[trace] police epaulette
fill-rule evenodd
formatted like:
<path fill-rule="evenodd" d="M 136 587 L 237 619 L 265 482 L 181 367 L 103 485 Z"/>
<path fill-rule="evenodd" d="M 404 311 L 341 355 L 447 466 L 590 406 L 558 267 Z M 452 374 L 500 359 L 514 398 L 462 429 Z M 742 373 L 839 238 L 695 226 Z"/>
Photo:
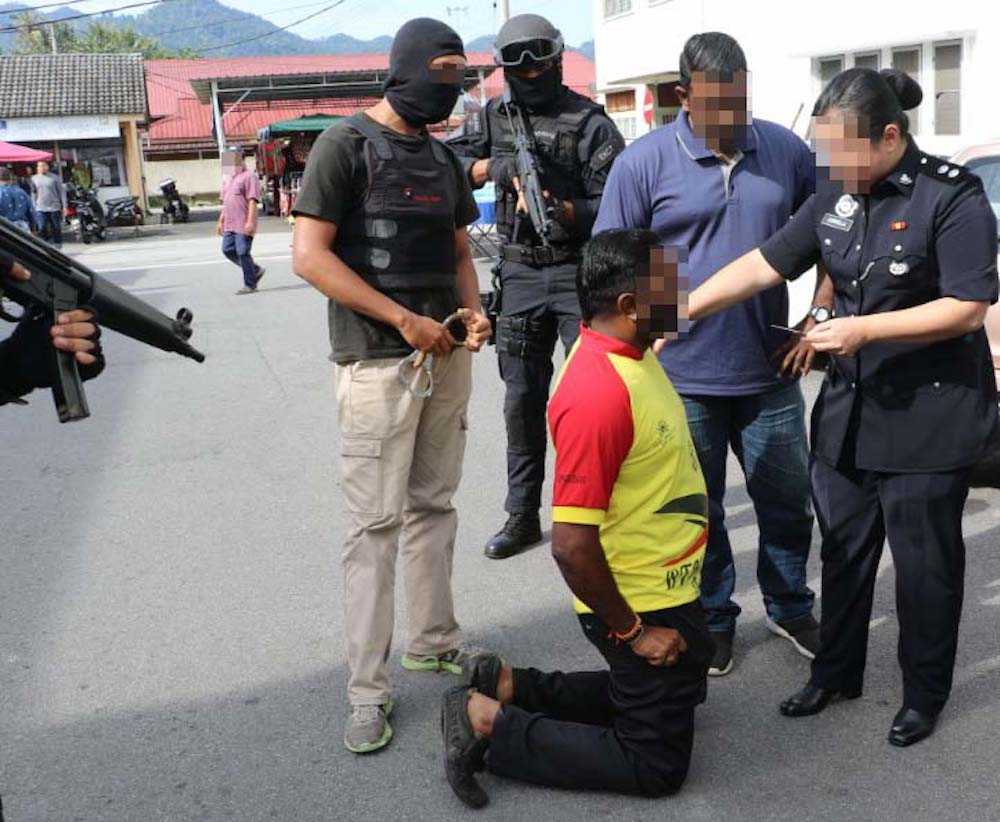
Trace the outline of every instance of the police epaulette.
<path fill-rule="evenodd" d="M 952 163 L 930 155 L 922 155 L 920 162 L 919 171 L 932 178 L 950 184 L 957 184 L 967 179 L 970 173 L 964 166 Z"/>

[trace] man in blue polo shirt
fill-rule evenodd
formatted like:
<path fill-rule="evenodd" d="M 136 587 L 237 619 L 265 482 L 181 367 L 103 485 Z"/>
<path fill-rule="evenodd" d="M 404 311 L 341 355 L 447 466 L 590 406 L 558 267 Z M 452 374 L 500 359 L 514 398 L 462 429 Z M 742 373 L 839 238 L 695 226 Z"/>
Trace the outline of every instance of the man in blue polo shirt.
<path fill-rule="evenodd" d="M 667 345 L 661 355 L 662 364 L 683 400 L 710 496 L 710 536 L 702 578 L 701 599 L 717 647 L 709 674 L 722 675 L 731 671 L 733 638 L 740 607 L 733 601 L 735 566 L 723 516 L 728 447 L 740 460 L 756 512 L 760 536 L 757 570 L 770 630 L 791 641 L 798 651 L 811 659 L 818 644 L 818 627 L 812 613 L 814 595 L 805 582 L 813 519 L 809 495 L 808 452 L 803 396 L 797 383 L 778 376 L 781 355 L 787 348 L 788 334 L 771 327 L 788 323 L 788 295 L 783 285 L 693 326 L 688 336 Z M 787 128 L 749 117 L 747 61 L 737 41 L 721 32 L 691 36 L 681 54 L 678 96 L 684 108 L 677 120 L 632 143 L 616 160 L 609 177 L 593 233 L 615 228 L 652 228 L 666 246 L 687 246 L 691 289 L 777 232 L 814 190 L 814 160 L 806 144 Z"/>

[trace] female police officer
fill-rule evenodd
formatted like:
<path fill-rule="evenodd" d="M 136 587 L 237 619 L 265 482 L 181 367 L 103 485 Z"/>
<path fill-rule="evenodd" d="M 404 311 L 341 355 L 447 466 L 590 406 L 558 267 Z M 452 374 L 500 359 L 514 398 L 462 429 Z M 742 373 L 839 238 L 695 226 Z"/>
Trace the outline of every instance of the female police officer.
<path fill-rule="evenodd" d="M 920 104 L 921 88 L 902 72 L 851 69 L 835 77 L 814 107 L 816 145 L 829 180 L 774 237 L 719 272 L 690 296 L 690 319 L 704 318 L 823 261 L 835 286 L 835 318 L 816 327 L 805 339 L 833 356 L 813 417 L 813 495 L 823 538 L 821 640 L 808 685 L 781 705 L 782 714 L 795 717 L 819 713 L 833 697 L 855 698 L 861 695 L 873 589 L 884 538 L 888 536 L 896 568 L 897 609 L 900 626 L 899 657 L 904 683 L 903 705 L 893 721 L 888 741 L 897 746 L 908 746 L 930 735 L 950 692 L 963 592 L 964 554 L 961 519 L 968 488 L 968 468 L 981 454 L 996 422 L 996 391 L 982 325 L 988 304 L 997 300 L 997 225 L 979 179 L 964 169 L 921 152 L 909 136 L 906 110 Z"/>

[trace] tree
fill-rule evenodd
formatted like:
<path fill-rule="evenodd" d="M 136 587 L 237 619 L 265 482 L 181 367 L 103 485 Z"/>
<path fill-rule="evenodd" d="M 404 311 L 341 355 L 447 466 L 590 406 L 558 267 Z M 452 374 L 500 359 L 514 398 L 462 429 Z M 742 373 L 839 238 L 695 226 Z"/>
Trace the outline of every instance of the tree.
<path fill-rule="evenodd" d="M 51 39 L 55 38 L 55 51 L 62 53 L 141 53 L 144 58 L 151 59 L 179 57 L 198 57 L 197 53 L 187 49 L 175 50 L 164 47 L 157 38 L 145 36 L 136 32 L 130 23 L 119 26 L 112 22 L 91 22 L 82 31 L 74 29 L 68 22 L 47 21 L 35 11 L 25 11 L 13 17 L 14 25 L 21 26 L 15 34 L 14 54 L 47 54 L 53 52 Z"/>
<path fill-rule="evenodd" d="M 165 48 L 158 39 L 142 35 L 136 32 L 130 24 L 119 27 L 109 23 L 91 22 L 83 33 L 75 38 L 71 51 L 82 53 L 141 53 L 145 59 L 158 59 L 176 57 L 194 57 L 198 55 L 188 49 L 176 50 Z"/>
<path fill-rule="evenodd" d="M 55 51 L 62 52 L 72 50 L 71 46 L 75 38 L 73 30 L 67 22 L 47 21 L 35 11 L 28 10 L 12 16 L 12 24 L 19 27 L 16 33 L 13 54 L 45 54 L 53 52 L 53 38 L 55 41 Z"/>

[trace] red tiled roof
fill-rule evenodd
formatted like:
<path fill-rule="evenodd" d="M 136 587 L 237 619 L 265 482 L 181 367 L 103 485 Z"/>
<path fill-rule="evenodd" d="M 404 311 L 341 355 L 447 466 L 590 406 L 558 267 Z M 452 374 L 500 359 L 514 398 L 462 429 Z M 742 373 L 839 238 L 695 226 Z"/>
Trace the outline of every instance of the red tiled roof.
<path fill-rule="evenodd" d="M 198 101 L 190 84 L 191 79 L 253 77 L 324 72 L 330 73 L 388 68 L 388 54 L 369 55 L 278 56 L 145 61 L 146 86 L 151 122 L 145 142 L 149 151 L 177 151 L 213 148 L 211 107 Z M 228 141 L 245 143 L 255 140 L 258 130 L 277 121 L 318 113 L 349 115 L 374 103 L 373 99 L 326 100 L 311 101 L 298 100 L 266 103 L 243 103 L 224 115 L 224 128 Z M 595 70 L 593 62 L 576 52 L 567 52 L 564 59 L 564 83 L 579 92 L 593 97 Z M 502 74 L 494 71 L 485 83 L 486 97 L 496 96 L 502 92 Z M 492 62 L 492 57 L 483 53 L 469 53 L 468 58 L 471 64 Z M 477 98 L 478 89 L 469 92 Z"/>

